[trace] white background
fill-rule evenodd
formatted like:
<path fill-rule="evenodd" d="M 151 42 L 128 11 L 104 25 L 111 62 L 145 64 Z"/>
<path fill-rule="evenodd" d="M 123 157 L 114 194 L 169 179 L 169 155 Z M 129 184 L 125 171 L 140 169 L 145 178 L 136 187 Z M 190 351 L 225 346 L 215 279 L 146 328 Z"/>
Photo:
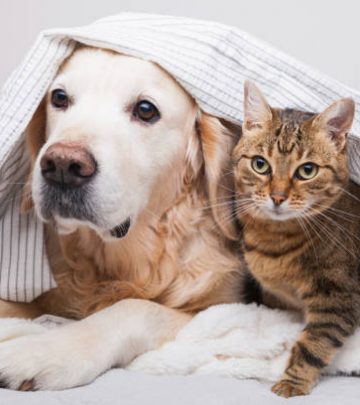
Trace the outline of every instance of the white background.
<path fill-rule="evenodd" d="M 245 30 L 346 84 L 360 90 L 360 0 L 203 0 L 32 0 L 0 0 L 0 86 L 20 61 L 35 39 L 38 32 L 43 29 L 64 26 L 73 26 L 86 24 L 96 19 L 123 11 L 133 11 L 172 14 L 214 20 L 230 24 Z"/>

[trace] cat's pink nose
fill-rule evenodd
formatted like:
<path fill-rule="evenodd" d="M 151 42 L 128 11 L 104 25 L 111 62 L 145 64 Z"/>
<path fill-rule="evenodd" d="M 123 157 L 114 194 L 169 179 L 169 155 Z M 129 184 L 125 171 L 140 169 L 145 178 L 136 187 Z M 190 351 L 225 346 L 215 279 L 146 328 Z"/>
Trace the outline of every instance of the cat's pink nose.
<path fill-rule="evenodd" d="M 276 206 L 280 206 L 288 197 L 287 193 L 283 192 L 273 192 L 272 194 L 271 192 L 271 197 L 275 205 Z"/>

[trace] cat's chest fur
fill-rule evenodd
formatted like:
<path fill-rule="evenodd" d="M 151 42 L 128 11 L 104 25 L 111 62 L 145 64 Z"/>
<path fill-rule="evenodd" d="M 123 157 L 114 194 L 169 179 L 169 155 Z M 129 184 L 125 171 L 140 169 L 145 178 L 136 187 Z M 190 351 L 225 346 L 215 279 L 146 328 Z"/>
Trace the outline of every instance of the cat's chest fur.
<path fill-rule="evenodd" d="M 267 290 L 276 296 L 290 307 L 298 309 L 303 309 L 303 304 L 301 298 L 302 291 L 306 288 L 303 277 L 301 275 L 301 267 L 299 259 L 301 255 L 306 249 L 306 244 L 301 233 L 283 232 L 273 232 L 268 228 L 264 228 L 263 224 L 254 224 L 248 227 L 244 233 L 243 246 L 247 263 L 252 274 L 260 283 L 263 289 Z"/>

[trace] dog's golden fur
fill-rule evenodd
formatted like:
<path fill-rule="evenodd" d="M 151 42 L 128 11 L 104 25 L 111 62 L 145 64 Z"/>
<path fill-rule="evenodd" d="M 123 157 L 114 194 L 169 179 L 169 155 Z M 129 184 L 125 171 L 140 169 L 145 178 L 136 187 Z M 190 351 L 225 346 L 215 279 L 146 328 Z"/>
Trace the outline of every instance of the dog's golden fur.
<path fill-rule="evenodd" d="M 231 193 L 232 181 L 229 174 L 230 155 L 236 139 L 221 124 L 218 119 L 199 112 L 196 124 L 193 129 L 186 156 L 179 165 L 157 182 L 157 187 L 147 209 L 141 214 L 130 235 L 123 239 L 109 243 L 105 242 L 90 228 L 84 227 L 67 236 L 60 236 L 50 225 L 46 226 L 48 256 L 58 287 L 42 295 L 34 304 L 43 312 L 80 318 L 125 298 L 135 297 L 155 301 L 169 307 L 188 312 L 195 312 L 214 304 L 239 301 L 242 270 L 233 241 L 238 236 L 231 220 L 231 204 L 224 204 L 225 198 Z M 46 110 L 44 101 L 39 107 L 27 130 L 27 143 L 33 164 L 39 150 L 45 141 Z M 25 187 L 22 208 L 27 211 L 32 205 L 29 181 Z M 33 309 L 31 313 L 26 310 L 17 310 L 16 315 L 32 316 L 39 313 Z M 4 313 L 8 314 L 8 307 L 0 306 Z"/>

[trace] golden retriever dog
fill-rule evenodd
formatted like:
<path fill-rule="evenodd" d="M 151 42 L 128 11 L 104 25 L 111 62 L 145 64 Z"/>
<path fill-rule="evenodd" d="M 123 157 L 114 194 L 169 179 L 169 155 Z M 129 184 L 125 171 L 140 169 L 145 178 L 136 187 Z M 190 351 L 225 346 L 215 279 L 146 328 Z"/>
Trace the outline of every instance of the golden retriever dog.
<path fill-rule="evenodd" d="M 153 349 L 173 338 L 194 313 L 211 305 L 239 301 L 243 267 L 236 251 L 236 230 L 232 224 L 230 155 L 236 140 L 217 119 L 201 112 L 196 103 L 175 80 L 159 67 L 151 62 L 109 51 L 80 46 L 62 65 L 27 130 L 27 142 L 32 161 L 29 180 L 24 190 L 22 206 L 24 210 L 34 209 L 46 226 L 48 256 L 58 287 L 44 294 L 30 304 L 0 303 L 0 317 L 32 317 L 47 313 L 81 319 L 54 329 L 47 329 L 28 320 L 4 319 L 0 321 L 0 377 L 2 386 L 20 390 L 43 389 L 62 389 L 86 384 L 111 367 L 122 367 L 143 352 Z"/>

